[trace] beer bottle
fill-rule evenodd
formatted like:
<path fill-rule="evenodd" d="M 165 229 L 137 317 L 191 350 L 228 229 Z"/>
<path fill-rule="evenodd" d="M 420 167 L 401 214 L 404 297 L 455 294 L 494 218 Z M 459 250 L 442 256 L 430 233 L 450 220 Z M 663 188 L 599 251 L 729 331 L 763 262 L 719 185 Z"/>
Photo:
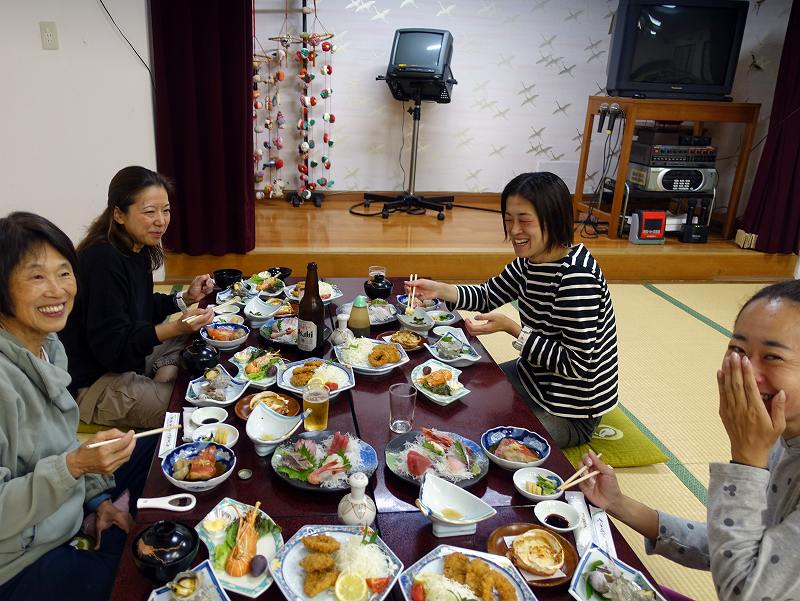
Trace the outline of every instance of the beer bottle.
<path fill-rule="evenodd" d="M 309 262 L 307 268 L 304 291 L 299 304 L 298 315 L 298 337 L 297 341 L 298 349 L 303 352 L 314 353 L 321 357 L 323 339 L 325 308 L 319 293 L 319 283 L 316 262 Z"/>

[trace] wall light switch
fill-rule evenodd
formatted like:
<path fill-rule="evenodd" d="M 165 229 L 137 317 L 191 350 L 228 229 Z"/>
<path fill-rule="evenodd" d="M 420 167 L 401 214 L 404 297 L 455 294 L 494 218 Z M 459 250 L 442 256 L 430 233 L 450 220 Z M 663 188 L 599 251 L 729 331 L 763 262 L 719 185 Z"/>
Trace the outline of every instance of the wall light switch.
<path fill-rule="evenodd" d="M 39 22 L 41 38 L 42 48 L 46 50 L 58 50 L 59 48 L 57 30 L 55 22 Z"/>

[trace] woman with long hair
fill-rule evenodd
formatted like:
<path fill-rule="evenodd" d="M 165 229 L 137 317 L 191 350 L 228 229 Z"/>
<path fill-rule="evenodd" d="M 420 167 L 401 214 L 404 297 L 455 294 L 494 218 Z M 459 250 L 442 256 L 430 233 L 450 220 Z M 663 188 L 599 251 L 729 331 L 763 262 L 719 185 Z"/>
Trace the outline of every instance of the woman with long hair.
<path fill-rule="evenodd" d="M 165 262 L 160 242 L 170 222 L 170 197 L 173 189 L 171 183 L 162 175 L 143 167 L 131 166 L 118 171 L 109 184 L 107 208 L 94 221 L 78 247 L 80 282 L 76 306 L 61 337 L 69 357 L 69 369 L 73 379 L 71 389 L 78 403 L 82 420 L 111 426 L 156 427 L 162 423 L 177 372 L 178 355 L 185 344 L 185 336 L 194 333 L 212 320 L 212 310 L 187 309 L 187 305 L 197 302 L 213 290 L 213 281 L 207 274 L 194 277 L 187 291 L 169 295 L 154 292 L 152 273 Z M 180 310 L 200 317 L 188 323 L 182 319 L 165 322 L 166 317 Z"/>

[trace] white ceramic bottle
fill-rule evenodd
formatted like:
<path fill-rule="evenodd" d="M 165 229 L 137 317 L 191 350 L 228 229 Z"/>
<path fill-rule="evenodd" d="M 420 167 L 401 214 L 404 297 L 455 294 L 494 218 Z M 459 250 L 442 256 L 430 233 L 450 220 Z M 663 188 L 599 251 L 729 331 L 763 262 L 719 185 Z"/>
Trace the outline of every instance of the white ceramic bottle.
<path fill-rule="evenodd" d="M 356 472 L 349 477 L 348 482 L 351 488 L 350 493 L 344 496 L 340 502 L 338 508 L 338 515 L 340 522 L 346 525 L 350 525 L 369 526 L 374 522 L 376 514 L 376 507 L 374 501 L 364 492 L 368 482 L 367 476 L 361 472 Z"/>
<path fill-rule="evenodd" d="M 338 326 L 331 334 L 331 343 L 335 346 L 339 346 L 345 344 L 354 339 L 354 334 L 347 326 L 348 318 L 348 314 L 341 314 L 337 316 Z"/>

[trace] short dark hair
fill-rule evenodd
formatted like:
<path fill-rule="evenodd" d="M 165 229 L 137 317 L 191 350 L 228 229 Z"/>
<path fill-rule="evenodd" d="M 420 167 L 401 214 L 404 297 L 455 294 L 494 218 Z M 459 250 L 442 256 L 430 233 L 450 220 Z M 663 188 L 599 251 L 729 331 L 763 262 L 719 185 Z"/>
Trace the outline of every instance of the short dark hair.
<path fill-rule="evenodd" d="M 26 256 L 46 243 L 50 245 L 68 260 L 77 278 L 78 258 L 73 244 L 65 233 L 49 220 L 32 212 L 13 212 L 4 218 L 0 218 L 0 239 L 2 243 L 0 255 L 0 315 L 14 318 L 10 287 L 12 273 Z"/>
<path fill-rule="evenodd" d="M 788 300 L 798 304 L 800 307 L 800 280 L 791 279 L 783 281 L 764 287 L 758 291 L 746 301 L 737 314 L 734 324 L 738 320 L 745 308 L 754 302 L 761 299 L 776 300 Z"/>
<path fill-rule="evenodd" d="M 109 243 L 123 253 L 127 253 L 132 250 L 134 243 L 124 228 L 114 220 L 114 210 L 118 209 L 126 213 L 142 191 L 152 186 L 162 187 L 167 193 L 168 199 L 172 199 L 174 192 L 173 184 L 166 176 L 141 166 L 128 166 L 118 171 L 110 182 L 108 190 L 107 207 L 90 225 L 84 238 L 78 245 L 78 251 L 103 243 Z M 149 260 L 151 271 L 158 269 L 164 262 L 164 252 L 160 246 L 145 246 L 141 251 Z"/>
<path fill-rule="evenodd" d="M 574 218 L 571 195 L 566 185 L 561 178 L 551 172 L 532 172 L 518 175 L 507 184 L 501 194 L 501 212 L 503 219 L 503 228 L 506 239 L 509 237 L 505 222 L 508 198 L 514 195 L 518 195 L 531 202 L 536 212 L 544 235 L 548 241 L 548 246 L 546 250 L 550 251 L 560 246 L 571 246 L 573 239 Z"/>

